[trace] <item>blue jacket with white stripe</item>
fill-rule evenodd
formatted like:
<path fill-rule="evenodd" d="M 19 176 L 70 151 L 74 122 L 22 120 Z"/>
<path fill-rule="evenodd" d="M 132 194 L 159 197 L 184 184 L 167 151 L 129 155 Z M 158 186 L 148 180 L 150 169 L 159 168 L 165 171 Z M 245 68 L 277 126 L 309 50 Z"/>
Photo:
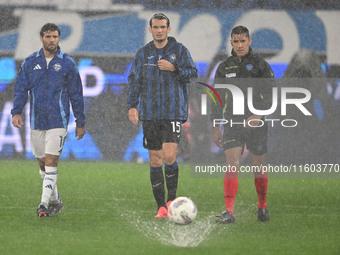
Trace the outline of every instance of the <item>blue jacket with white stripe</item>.
<path fill-rule="evenodd" d="M 62 52 L 58 46 L 58 51 L 47 67 L 47 63 L 42 49 L 32 54 L 25 59 L 18 74 L 15 85 L 14 99 L 14 103 L 11 115 L 21 114 L 30 94 L 30 123 L 31 129 L 42 130 L 46 130 L 56 128 L 67 128 L 70 114 L 70 102 L 75 117 L 77 127 L 85 127 L 84 103 L 82 85 L 78 70 L 75 61 L 69 56 Z"/>
<path fill-rule="evenodd" d="M 139 120 L 175 120 L 186 121 L 188 116 L 188 90 L 187 83 L 189 83 L 191 78 L 197 78 L 197 69 L 187 48 L 177 41 L 172 37 L 168 37 L 168 43 L 163 49 L 157 49 L 152 41 L 143 47 L 137 52 L 131 69 L 128 78 L 128 86 L 127 105 L 128 109 L 134 108 L 138 108 L 139 116 Z M 168 71 L 163 71 L 158 68 L 157 63 L 160 59 L 164 59 L 172 63 L 176 69 L 174 72 Z"/>

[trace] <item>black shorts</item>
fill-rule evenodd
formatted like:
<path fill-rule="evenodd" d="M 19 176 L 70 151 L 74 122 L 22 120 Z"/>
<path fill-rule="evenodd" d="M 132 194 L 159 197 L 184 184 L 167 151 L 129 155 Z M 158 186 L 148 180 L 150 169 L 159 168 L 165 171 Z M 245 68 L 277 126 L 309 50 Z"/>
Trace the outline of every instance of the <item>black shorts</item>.
<path fill-rule="evenodd" d="M 142 121 L 143 133 L 143 145 L 145 149 L 152 150 L 161 150 L 163 143 L 179 143 L 181 134 L 181 122 L 173 120 L 152 120 L 148 121 Z"/>
<path fill-rule="evenodd" d="M 237 147 L 242 147 L 243 150 L 245 144 L 248 150 L 254 154 L 259 156 L 265 154 L 267 151 L 267 142 L 268 126 L 267 122 L 264 122 L 264 125 L 260 127 L 247 127 L 249 128 L 241 127 L 225 127 L 223 135 L 223 144 L 224 150 Z"/>

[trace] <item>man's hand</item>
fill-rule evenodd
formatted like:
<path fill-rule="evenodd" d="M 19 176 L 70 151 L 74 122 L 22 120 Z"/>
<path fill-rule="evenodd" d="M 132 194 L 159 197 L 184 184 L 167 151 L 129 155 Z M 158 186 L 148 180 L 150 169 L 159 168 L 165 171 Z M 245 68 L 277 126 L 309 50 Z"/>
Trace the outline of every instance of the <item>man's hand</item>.
<path fill-rule="evenodd" d="M 159 69 L 163 71 L 175 71 L 175 69 L 174 65 L 169 62 L 169 61 L 162 59 L 160 60 L 159 60 L 157 64 Z"/>
<path fill-rule="evenodd" d="M 85 127 L 76 127 L 76 129 L 75 136 L 77 137 L 77 141 L 78 140 L 82 139 L 86 132 Z"/>
<path fill-rule="evenodd" d="M 128 115 L 129 119 L 132 124 L 137 125 L 139 120 L 138 113 L 137 109 L 135 108 L 131 108 L 130 110 L 129 108 Z"/>
<path fill-rule="evenodd" d="M 222 134 L 219 127 L 214 127 L 213 130 L 213 140 L 217 146 L 222 148 L 223 147 L 223 143 Z"/>
<path fill-rule="evenodd" d="M 23 123 L 21 115 L 17 114 L 18 115 L 14 115 L 12 119 L 12 124 L 14 127 L 21 128 L 23 124 Z"/>
<path fill-rule="evenodd" d="M 263 116 L 257 115 L 253 115 L 249 117 L 248 117 L 246 121 L 246 128 L 254 128 L 260 125 L 261 121 L 261 117 Z M 250 126 L 249 124 L 249 120 L 251 124 Z"/>

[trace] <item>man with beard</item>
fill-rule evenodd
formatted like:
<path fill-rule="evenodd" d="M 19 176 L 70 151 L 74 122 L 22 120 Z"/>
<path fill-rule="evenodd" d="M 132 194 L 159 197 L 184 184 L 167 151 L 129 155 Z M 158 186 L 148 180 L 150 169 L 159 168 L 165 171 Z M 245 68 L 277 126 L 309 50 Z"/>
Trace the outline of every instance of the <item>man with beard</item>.
<path fill-rule="evenodd" d="M 59 44 L 60 36 L 60 30 L 56 24 L 48 23 L 41 28 L 40 35 L 40 40 L 43 47 L 26 58 L 22 65 L 17 77 L 15 85 L 14 104 L 12 111 L 11 110 L 13 127 L 21 128 L 23 124 L 21 114 L 30 94 L 30 117 L 31 139 L 32 151 L 38 161 L 40 174 L 43 181 L 41 202 L 37 210 L 38 217 L 45 217 L 60 212 L 63 208 L 63 204 L 59 196 L 57 188 L 58 167 L 57 166 L 67 134 L 67 130 L 70 114 L 70 102 L 76 119 L 76 134 L 77 140 L 82 139 L 85 134 L 85 125 L 84 104 L 81 80 L 77 69 L 76 64 L 72 58 L 60 50 Z"/>

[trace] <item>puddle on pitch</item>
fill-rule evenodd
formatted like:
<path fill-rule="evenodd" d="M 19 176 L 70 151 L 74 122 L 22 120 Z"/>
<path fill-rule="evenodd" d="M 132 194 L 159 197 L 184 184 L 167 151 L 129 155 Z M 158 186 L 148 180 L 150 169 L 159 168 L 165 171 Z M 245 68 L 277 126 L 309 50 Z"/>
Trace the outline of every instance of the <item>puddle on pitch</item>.
<path fill-rule="evenodd" d="M 217 225 L 211 222 L 211 217 L 207 217 L 205 218 L 199 218 L 195 220 L 195 221 L 188 225 L 178 225 L 168 221 L 168 219 L 154 219 L 149 221 L 145 221 L 138 218 L 133 222 L 138 231 L 142 233 L 147 237 L 155 240 L 159 240 L 163 245 L 185 247 L 195 247 L 208 238 L 208 236 Z"/>

